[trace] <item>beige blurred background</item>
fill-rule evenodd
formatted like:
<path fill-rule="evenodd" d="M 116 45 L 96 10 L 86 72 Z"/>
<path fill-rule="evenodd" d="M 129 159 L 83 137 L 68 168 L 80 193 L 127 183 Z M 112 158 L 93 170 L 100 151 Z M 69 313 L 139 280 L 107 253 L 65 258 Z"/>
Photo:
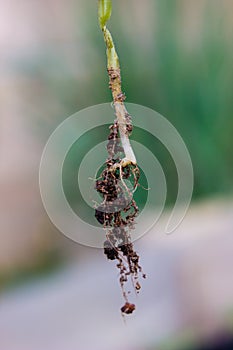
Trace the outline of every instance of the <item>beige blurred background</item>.
<path fill-rule="evenodd" d="M 128 101 L 148 106 L 158 111 L 172 122 L 187 144 L 194 166 L 195 179 L 193 200 L 187 216 L 173 236 L 160 235 L 163 225 L 175 200 L 175 179 L 173 166 L 159 146 L 155 150 L 168 176 L 169 194 L 166 211 L 159 225 L 136 244 L 148 276 L 137 302 L 138 311 L 124 326 L 118 311 L 122 301 L 114 265 L 106 261 L 102 251 L 80 246 L 61 235 L 47 217 L 40 198 L 38 172 L 41 155 L 47 139 L 60 122 L 82 108 L 111 100 L 105 66 L 105 49 L 97 21 L 97 1 L 76 0 L 18 1 L 0 1 L 0 74 L 1 117 L 0 122 L 0 281 L 1 296 L 0 305 L 0 350 L 115 349 L 196 349 L 200 343 L 213 343 L 232 336 L 233 312 L 232 248 L 233 216 L 232 184 L 233 78 L 233 20 L 233 2 L 229 0 L 143 0 L 114 1 L 113 16 L 110 25 L 120 54 L 124 87 Z"/>

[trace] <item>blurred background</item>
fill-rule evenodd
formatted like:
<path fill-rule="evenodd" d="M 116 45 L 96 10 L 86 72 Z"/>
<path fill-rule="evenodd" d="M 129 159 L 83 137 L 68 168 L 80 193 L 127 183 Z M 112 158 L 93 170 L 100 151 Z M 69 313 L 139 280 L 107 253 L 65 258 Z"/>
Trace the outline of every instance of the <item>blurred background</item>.
<path fill-rule="evenodd" d="M 177 128 L 188 148 L 192 159 L 195 176 L 193 200 L 185 220 L 172 236 L 159 236 L 159 225 L 135 245 L 141 256 L 141 262 L 148 277 L 136 302 L 139 309 L 124 323 L 119 312 L 122 301 L 115 266 L 107 261 L 101 250 L 83 247 L 62 236 L 51 223 L 42 205 L 38 182 L 38 172 L 41 154 L 48 137 L 64 119 L 81 109 L 111 100 L 106 69 L 105 47 L 97 20 L 97 1 L 72 0 L 6 1 L 0 0 L 0 73 L 1 116 L 0 121 L 0 314 L 0 350 L 121 349 L 125 350 L 180 349 L 233 349 L 233 281 L 232 277 L 233 255 L 233 205 L 232 188 L 233 166 L 232 158 L 233 108 L 233 0 L 124 0 L 113 1 L 113 14 L 109 27 L 114 37 L 121 61 L 123 86 L 128 102 L 144 105 L 161 113 Z M 176 196 L 177 180 L 174 164 L 162 145 L 147 138 L 144 142 L 145 146 L 152 144 L 153 151 L 159 160 L 167 177 L 168 187 L 167 208 L 162 218 L 165 222 Z M 134 138 L 140 141 L 144 136 L 138 132 Z"/>

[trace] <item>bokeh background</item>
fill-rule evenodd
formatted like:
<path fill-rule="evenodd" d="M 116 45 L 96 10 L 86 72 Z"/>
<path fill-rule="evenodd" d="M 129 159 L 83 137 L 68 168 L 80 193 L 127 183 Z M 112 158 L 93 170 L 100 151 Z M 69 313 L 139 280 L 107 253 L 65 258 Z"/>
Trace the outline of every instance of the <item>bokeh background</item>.
<path fill-rule="evenodd" d="M 109 26 L 113 34 L 121 60 L 123 87 L 129 102 L 145 105 L 161 113 L 176 127 L 188 147 L 193 163 L 195 177 L 193 201 L 185 220 L 172 236 L 159 236 L 159 225 L 136 244 L 149 279 L 144 281 L 141 296 L 137 299 L 138 311 L 124 324 L 118 311 L 122 303 L 115 265 L 106 261 L 102 251 L 80 246 L 62 236 L 48 219 L 41 202 L 38 181 L 39 162 L 44 145 L 52 132 L 66 117 L 88 106 L 111 101 L 106 70 L 105 48 L 97 20 L 97 1 L 71 0 L 1 1 L 0 22 L 0 83 L 1 105 L 0 134 L 0 325 L 0 350 L 121 349 L 125 350 L 180 349 L 232 349 L 233 315 L 233 281 L 232 277 L 233 255 L 233 204 L 232 189 L 233 163 L 232 159 L 233 135 L 233 0 L 113 0 L 113 15 Z M 177 186 L 175 166 L 163 146 L 147 138 L 143 144 L 153 147 L 167 177 L 168 185 L 167 208 L 161 220 L 165 222 L 176 196 Z M 83 147 L 89 144 L 85 139 Z M 139 132 L 138 139 L 143 139 Z"/>

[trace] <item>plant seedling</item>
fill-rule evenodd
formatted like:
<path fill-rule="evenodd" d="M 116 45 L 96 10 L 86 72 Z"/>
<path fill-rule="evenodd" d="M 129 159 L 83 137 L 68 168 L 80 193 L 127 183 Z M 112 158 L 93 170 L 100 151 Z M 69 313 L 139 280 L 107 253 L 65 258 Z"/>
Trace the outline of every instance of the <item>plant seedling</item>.
<path fill-rule="evenodd" d="M 112 0 L 98 0 L 98 12 L 99 24 L 103 34 L 106 46 L 107 60 L 107 69 L 109 77 L 109 87 L 112 93 L 113 103 L 116 118 L 114 122 L 110 127 L 110 132 L 107 145 L 108 156 L 104 168 L 95 184 L 95 188 L 102 198 L 102 202 L 95 210 L 95 216 L 98 222 L 102 225 L 106 232 L 106 239 L 104 243 L 104 253 L 109 260 L 116 260 L 120 275 L 119 279 L 125 303 L 121 308 L 122 314 L 131 314 L 135 309 L 135 305 L 129 302 L 127 293 L 124 285 L 130 280 L 137 295 L 141 287 L 138 280 L 140 272 L 145 279 L 146 275 L 142 273 L 142 269 L 139 263 L 139 256 L 134 249 L 130 233 L 134 229 L 135 219 L 138 213 L 138 207 L 132 196 L 137 188 L 140 174 L 135 155 L 131 146 L 129 137 L 133 130 L 132 119 L 124 106 L 125 95 L 122 91 L 120 65 L 119 60 L 111 34 L 106 25 L 111 16 L 112 8 Z"/>

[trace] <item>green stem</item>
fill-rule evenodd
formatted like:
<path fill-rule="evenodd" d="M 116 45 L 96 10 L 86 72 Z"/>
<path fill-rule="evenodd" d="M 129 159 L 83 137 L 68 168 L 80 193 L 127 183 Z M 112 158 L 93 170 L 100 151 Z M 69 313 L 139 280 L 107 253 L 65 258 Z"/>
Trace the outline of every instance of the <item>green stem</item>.
<path fill-rule="evenodd" d="M 104 38 L 107 50 L 106 49 L 107 59 L 107 65 L 109 77 L 109 85 L 112 92 L 114 106 L 118 124 L 120 136 L 125 155 L 125 158 L 121 161 L 122 167 L 131 164 L 135 165 L 137 164 L 135 156 L 129 140 L 129 134 L 128 129 L 130 117 L 126 109 L 124 104 L 125 96 L 122 91 L 121 84 L 121 78 L 119 58 L 116 51 L 113 39 L 110 32 L 107 28 L 106 25 L 111 16 L 112 8 L 112 0 L 98 0 L 98 12 L 99 24 L 104 36 Z"/>

